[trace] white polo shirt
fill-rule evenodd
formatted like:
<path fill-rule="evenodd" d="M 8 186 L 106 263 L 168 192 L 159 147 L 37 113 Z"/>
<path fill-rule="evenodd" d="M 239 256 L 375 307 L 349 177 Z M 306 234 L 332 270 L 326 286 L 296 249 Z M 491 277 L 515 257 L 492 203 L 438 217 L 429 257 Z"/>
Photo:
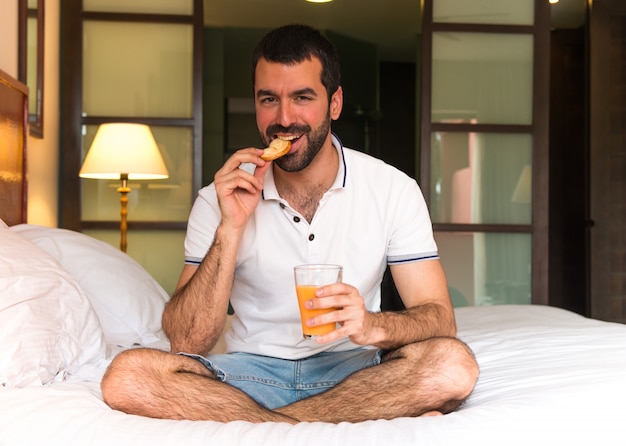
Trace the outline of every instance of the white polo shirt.
<path fill-rule="evenodd" d="M 262 197 L 245 230 L 239 250 L 230 304 L 235 311 L 230 330 L 225 336 L 228 352 L 244 352 L 289 359 L 299 359 L 323 351 L 356 349 L 347 338 L 327 345 L 321 345 L 312 340 L 303 339 L 292 269 L 296 265 L 310 263 L 328 263 L 344 265 L 343 281 L 356 287 L 364 298 L 369 311 L 380 311 L 382 278 L 387 265 L 438 258 L 437 248 L 433 238 L 431 221 L 421 192 L 416 182 L 399 170 L 371 156 L 343 147 L 338 139 L 333 136 L 333 144 L 338 150 L 340 162 L 335 182 L 321 200 L 311 225 L 277 194 L 272 169 L 266 173 Z M 220 220 L 220 214 L 215 188 L 212 184 L 200 190 L 189 219 L 185 244 L 186 263 L 199 264 L 210 247 Z"/>

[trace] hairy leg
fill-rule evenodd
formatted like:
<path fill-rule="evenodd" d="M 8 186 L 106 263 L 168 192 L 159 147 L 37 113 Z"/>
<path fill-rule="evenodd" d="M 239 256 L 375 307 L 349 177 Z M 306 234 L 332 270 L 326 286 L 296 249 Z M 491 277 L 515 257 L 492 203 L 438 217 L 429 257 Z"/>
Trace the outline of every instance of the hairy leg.
<path fill-rule="evenodd" d="M 434 415 L 436 412 L 447 413 L 458 407 L 469 395 L 473 389 L 478 376 L 478 367 L 471 351 L 464 343 L 453 338 L 435 338 L 405 346 L 388 354 L 380 365 L 368 368 L 357 372 L 332 389 L 325 392 L 278 409 L 276 411 L 302 421 L 322 421 L 336 423 L 344 421 L 357 422 L 374 419 L 389 419 L 406 416 Z"/>
<path fill-rule="evenodd" d="M 114 409 L 134 414 L 157 418 L 224 421 L 243 420 L 253 422 L 272 421 L 294 423 L 298 421 L 357 422 L 372 419 L 389 419 L 404 416 L 434 415 L 453 411 L 471 393 L 478 375 L 478 368 L 470 349 L 459 341 L 451 338 L 436 338 L 403 347 L 385 356 L 382 364 L 355 373 L 331 390 L 273 411 L 262 407 L 243 392 L 218 380 L 199 362 L 191 358 L 155 350 L 143 349 L 130 350 L 117 356 L 104 376 L 101 386 L 105 402 Z"/>
<path fill-rule="evenodd" d="M 216 379 L 210 371 L 197 361 L 188 357 L 156 350 L 144 349 L 134 349 L 119 354 L 114 360 L 105 374 L 101 384 L 104 401 L 114 409 L 133 414 L 156 418 L 199 420 L 210 420 L 226 422 L 236 420 L 255 422 L 271 421 L 293 423 L 298 422 L 287 415 L 274 412 L 261 406 L 243 392 Z"/>

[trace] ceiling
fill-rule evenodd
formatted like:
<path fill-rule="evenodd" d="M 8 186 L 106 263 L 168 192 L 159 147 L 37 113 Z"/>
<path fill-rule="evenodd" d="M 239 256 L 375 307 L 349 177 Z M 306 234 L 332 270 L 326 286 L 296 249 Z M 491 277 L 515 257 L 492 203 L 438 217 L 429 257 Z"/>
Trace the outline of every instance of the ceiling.
<path fill-rule="evenodd" d="M 359 39 L 379 45 L 381 59 L 401 61 L 414 60 L 416 40 L 419 30 L 419 10 L 420 0 L 395 0 L 391 2 L 384 2 L 380 0 L 338 0 L 328 3 L 316 4 L 300 0 L 204 0 L 205 26 L 257 28 L 270 28 L 289 23 L 303 23 L 325 30 L 332 30 Z M 552 28 L 575 28 L 581 26 L 585 19 L 587 0 L 560 0 L 559 4 L 552 5 Z"/>

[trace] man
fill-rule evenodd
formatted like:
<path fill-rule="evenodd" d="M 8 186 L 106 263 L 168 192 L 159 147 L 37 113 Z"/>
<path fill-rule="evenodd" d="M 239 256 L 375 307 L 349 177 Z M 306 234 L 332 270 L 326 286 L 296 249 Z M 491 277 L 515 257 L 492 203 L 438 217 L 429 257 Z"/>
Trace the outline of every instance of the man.
<path fill-rule="evenodd" d="M 214 183 L 200 191 L 190 217 L 185 245 L 187 259 L 176 290 L 163 315 L 163 327 L 170 340 L 172 353 L 140 348 L 119 354 L 101 382 L 104 398 L 111 407 L 131 413 L 160 418 L 210 420 L 357 422 L 372 419 L 439 414 L 453 410 L 472 392 L 479 370 L 468 347 L 455 338 L 456 328 L 445 276 L 439 261 L 424 200 L 415 181 L 379 160 L 343 147 L 330 130 L 331 121 L 340 117 L 343 101 L 338 58 L 332 45 L 318 32 L 306 26 L 290 25 L 268 33 L 253 54 L 253 84 L 259 134 L 266 147 L 274 137 L 292 138 L 291 151 L 272 163 L 261 160 L 262 149 L 248 148 L 237 151 L 215 175 Z M 302 338 L 292 267 L 304 263 L 336 263 L 344 266 L 344 283 L 321 287 L 308 307 L 338 309 L 306 321 L 311 326 L 337 322 L 334 332 L 311 339 Z M 387 264 L 391 265 L 392 276 L 407 310 L 400 312 L 380 312 L 380 284 Z M 235 311 L 227 337 L 228 355 L 208 355 L 224 328 L 229 300 Z"/>

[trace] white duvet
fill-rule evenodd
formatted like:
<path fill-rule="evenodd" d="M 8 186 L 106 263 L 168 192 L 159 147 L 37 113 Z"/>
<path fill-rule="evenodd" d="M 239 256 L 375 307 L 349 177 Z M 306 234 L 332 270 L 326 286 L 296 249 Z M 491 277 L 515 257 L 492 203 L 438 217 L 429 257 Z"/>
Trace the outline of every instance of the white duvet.
<path fill-rule="evenodd" d="M 293 445 L 354 446 L 377 445 L 625 445 L 626 437 L 626 326 L 588 319 L 566 311 L 544 306 L 508 306 L 457 308 L 458 336 L 469 344 L 476 355 L 482 372 L 474 392 L 460 410 L 446 416 L 413 419 L 405 418 L 350 424 L 302 423 L 298 424 L 233 422 L 229 423 L 158 420 L 129 415 L 111 410 L 102 400 L 98 382 L 115 353 L 136 345 L 168 347 L 160 326 L 160 317 L 168 297 L 156 281 L 131 258 L 107 244 L 73 231 L 28 225 L 5 226 L 0 219 L 0 446 L 40 445 L 63 446 L 82 445 L 173 445 Z"/>
<path fill-rule="evenodd" d="M 127 415 L 110 409 L 102 401 L 98 382 L 55 382 L 47 385 L 0 389 L 0 445 L 250 445 L 322 445 L 326 446 L 403 445 L 624 445 L 626 441 L 626 326 L 589 319 L 559 309 L 542 306 L 497 306 L 461 308 L 456 310 L 459 336 L 471 346 L 481 367 L 481 374 L 475 390 L 464 406 L 456 412 L 441 417 L 383 420 L 353 424 L 302 423 L 295 425 L 276 423 L 253 424 L 245 422 L 224 423 L 159 420 Z"/>

